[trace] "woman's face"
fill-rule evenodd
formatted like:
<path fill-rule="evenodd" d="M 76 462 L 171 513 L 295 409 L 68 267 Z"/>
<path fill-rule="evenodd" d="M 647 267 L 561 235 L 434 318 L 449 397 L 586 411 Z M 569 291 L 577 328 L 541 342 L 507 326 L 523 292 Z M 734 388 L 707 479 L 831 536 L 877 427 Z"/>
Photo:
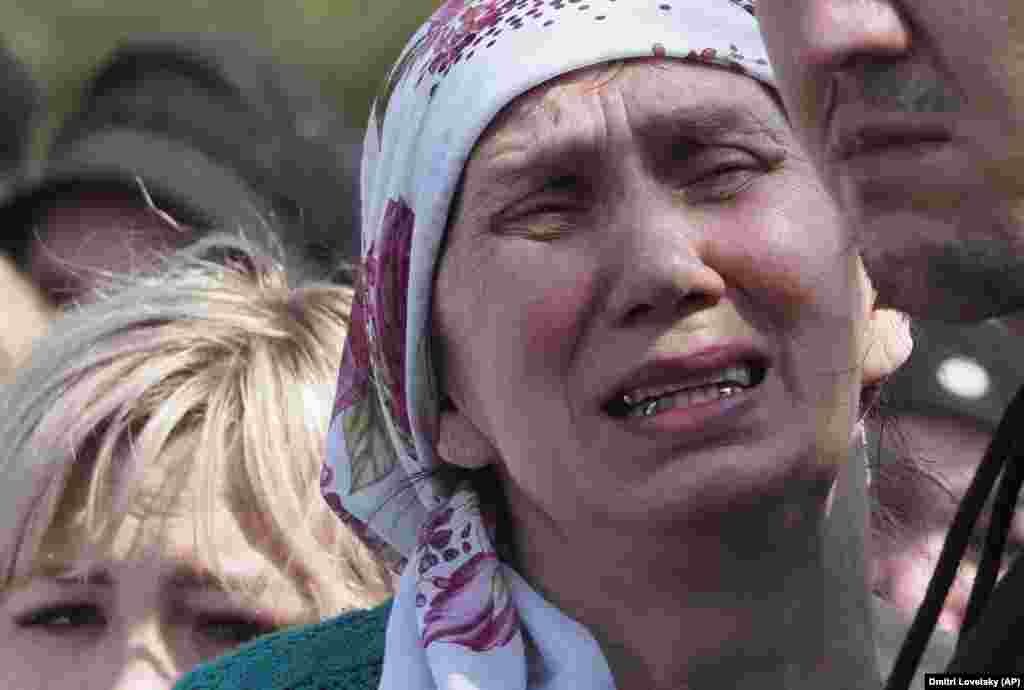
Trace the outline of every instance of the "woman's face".
<path fill-rule="evenodd" d="M 248 543 L 226 506 L 220 506 L 210 517 L 219 568 L 204 560 L 195 546 L 197 522 L 192 511 L 177 510 L 166 516 L 139 519 L 130 514 L 117 532 L 111 552 L 99 562 L 85 567 L 86 578 L 69 577 L 82 566 L 71 556 L 84 537 L 76 529 L 58 526 L 48 535 L 43 548 L 42 566 L 0 594 L 0 686 L 25 690 L 72 687 L 88 690 L 161 690 L 171 688 L 178 678 L 198 663 L 220 655 L 258 635 L 307 619 L 311 607 L 294 581 L 283 576 L 263 554 Z M 230 593 L 209 574 L 215 571 L 254 591 L 252 598 Z"/>
<path fill-rule="evenodd" d="M 774 101 L 758 82 L 727 70 L 672 60 L 650 60 L 572 73 L 522 96 L 496 118 L 479 142 L 467 166 L 436 282 L 434 313 L 444 384 L 463 427 L 471 429 L 501 465 L 513 513 L 525 504 L 559 523 L 696 521 L 740 505 L 763 505 L 767 496 L 822 509 L 837 463 L 846 453 L 857 407 L 864 326 L 869 302 L 860 262 L 845 244 L 838 215 Z"/>

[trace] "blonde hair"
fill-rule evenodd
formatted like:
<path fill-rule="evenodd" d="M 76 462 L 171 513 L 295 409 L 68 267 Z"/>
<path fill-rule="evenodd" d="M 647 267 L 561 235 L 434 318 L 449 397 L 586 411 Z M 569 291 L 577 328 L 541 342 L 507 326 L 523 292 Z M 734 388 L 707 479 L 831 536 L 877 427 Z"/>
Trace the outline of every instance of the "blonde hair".
<path fill-rule="evenodd" d="M 390 574 L 331 512 L 320 495 L 318 478 L 352 298 L 351 288 L 321 283 L 290 289 L 284 269 L 270 256 L 236 237 L 213 236 L 169 258 L 159 272 L 120 279 L 95 302 L 61 318 L 0 398 L 0 526 L 0 591 L 40 566 L 46 534 L 76 516 L 93 550 L 108 548 L 129 509 L 144 500 L 146 516 L 160 511 L 160 501 L 175 500 L 186 480 L 194 484 L 197 548 L 219 572 L 209 517 L 217 501 L 226 501 L 250 543 L 264 547 L 282 570 L 303 583 L 316 620 L 347 609 L 374 606 L 391 593 Z M 142 488 L 141 473 L 158 465 L 166 479 L 152 496 Z"/>

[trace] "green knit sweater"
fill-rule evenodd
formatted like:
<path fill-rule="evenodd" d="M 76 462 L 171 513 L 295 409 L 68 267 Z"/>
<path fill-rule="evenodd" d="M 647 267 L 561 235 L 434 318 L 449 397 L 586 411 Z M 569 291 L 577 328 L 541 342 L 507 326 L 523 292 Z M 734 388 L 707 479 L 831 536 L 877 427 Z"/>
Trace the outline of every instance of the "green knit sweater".
<path fill-rule="evenodd" d="M 258 638 L 227 655 L 197 666 L 174 686 L 174 690 L 376 690 L 380 681 L 385 645 L 385 631 L 391 607 L 391 600 L 375 609 L 351 612 L 313 625 L 292 628 Z"/>
<path fill-rule="evenodd" d="M 292 628 L 258 638 L 227 655 L 197 666 L 175 686 L 173 690 L 377 690 L 380 681 L 385 645 L 385 632 L 392 602 L 388 602 L 374 609 L 353 612 L 309 626 Z M 888 604 L 874 597 L 876 622 L 878 626 L 878 654 L 883 672 L 887 676 L 909 624 Z M 934 634 L 914 684 L 914 688 L 924 688 L 923 672 L 940 672 L 952 654 L 953 637 L 938 629 Z"/>

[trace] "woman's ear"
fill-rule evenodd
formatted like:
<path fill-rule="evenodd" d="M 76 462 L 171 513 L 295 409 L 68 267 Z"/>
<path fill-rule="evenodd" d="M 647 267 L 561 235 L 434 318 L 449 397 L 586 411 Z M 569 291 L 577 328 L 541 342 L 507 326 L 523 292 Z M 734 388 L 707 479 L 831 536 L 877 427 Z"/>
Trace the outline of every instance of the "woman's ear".
<path fill-rule="evenodd" d="M 872 308 L 869 316 L 865 341 L 866 349 L 863 364 L 863 386 L 873 386 L 878 384 L 904 364 L 911 354 L 913 347 L 909 316 L 894 310 Z"/>
<path fill-rule="evenodd" d="M 489 440 L 462 411 L 457 408 L 447 396 L 441 407 L 438 447 L 438 453 L 441 459 L 448 463 L 468 469 L 478 469 L 494 463 L 497 458 L 497 451 Z"/>

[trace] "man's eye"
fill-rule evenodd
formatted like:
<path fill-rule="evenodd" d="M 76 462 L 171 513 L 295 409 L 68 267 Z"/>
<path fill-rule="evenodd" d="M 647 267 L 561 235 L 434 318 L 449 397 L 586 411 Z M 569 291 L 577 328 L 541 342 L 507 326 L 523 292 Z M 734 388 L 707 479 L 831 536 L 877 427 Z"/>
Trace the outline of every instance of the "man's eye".
<path fill-rule="evenodd" d="M 102 626 L 107 622 L 98 606 L 90 604 L 75 603 L 73 604 L 61 604 L 43 607 L 30 611 L 17 617 L 14 623 L 20 628 L 32 628 L 37 627 L 59 632 L 91 626 Z"/>
<path fill-rule="evenodd" d="M 197 626 L 201 635 L 208 641 L 219 646 L 235 646 L 243 644 L 261 635 L 267 634 L 275 631 L 277 627 L 261 621 L 235 616 L 210 616 L 199 619 Z"/>
<path fill-rule="evenodd" d="M 581 189 L 583 185 L 582 181 L 577 175 L 567 174 L 554 177 L 547 182 L 544 187 L 544 191 L 555 192 L 560 192 L 564 193 L 577 191 Z"/>

